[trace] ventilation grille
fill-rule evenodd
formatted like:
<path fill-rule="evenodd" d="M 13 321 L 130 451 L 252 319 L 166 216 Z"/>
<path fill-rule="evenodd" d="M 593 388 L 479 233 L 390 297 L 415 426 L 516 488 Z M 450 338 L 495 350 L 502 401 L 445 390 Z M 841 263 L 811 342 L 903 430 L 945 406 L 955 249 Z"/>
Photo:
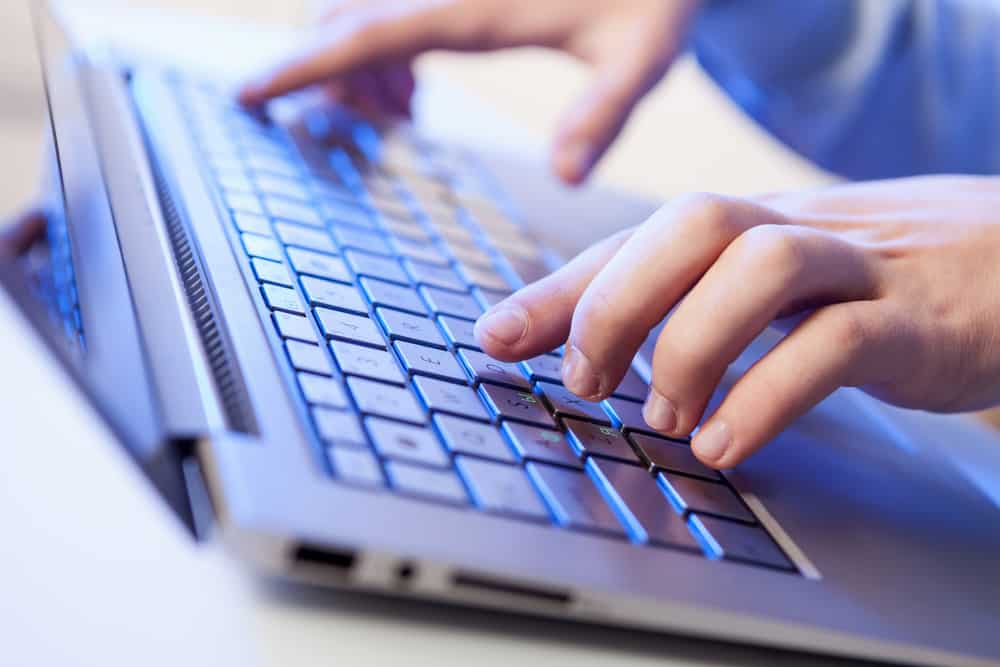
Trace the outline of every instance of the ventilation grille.
<path fill-rule="evenodd" d="M 153 175 L 159 201 L 181 280 L 196 327 L 202 342 L 228 426 L 232 429 L 247 433 L 256 433 L 256 425 L 242 378 L 232 358 L 227 342 L 219 325 L 206 285 L 202 270 L 191 243 L 189 232 L 169 190 L 158 165 L 153 164 Z"/>

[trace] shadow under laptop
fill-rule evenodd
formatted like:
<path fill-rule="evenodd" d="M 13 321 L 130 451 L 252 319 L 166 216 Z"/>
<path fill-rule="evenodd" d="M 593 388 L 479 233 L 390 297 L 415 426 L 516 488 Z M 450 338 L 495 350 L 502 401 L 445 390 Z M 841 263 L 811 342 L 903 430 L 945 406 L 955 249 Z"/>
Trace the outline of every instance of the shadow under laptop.
<path fill-rule="evenodd" d="M 886 664 L 811 655 L 806 653 L 747 646 L 728 642 L 712 641 L 646 631 L 619 628 L 512 613 L 462 607 L 446 603 L 391 597 L 387 595 L 341 591 L 259 577 L 256 585 L 272 604 L 306 610 L 313 614 L 347 615 L 364 623 L 406 624 L 409 632 L 444 630 L 469 635 L 491 635 L 502 642 L 512 641 L 576 647 L 602 654 L 613 652 L 625 660 L 625 654 L 641 660 L 672 660 L 671 664 L 698 665 L 730 665 L 742 667 L 793 665 L 797 667 L 841 667 L 845 665 L 867 665 Z"/>

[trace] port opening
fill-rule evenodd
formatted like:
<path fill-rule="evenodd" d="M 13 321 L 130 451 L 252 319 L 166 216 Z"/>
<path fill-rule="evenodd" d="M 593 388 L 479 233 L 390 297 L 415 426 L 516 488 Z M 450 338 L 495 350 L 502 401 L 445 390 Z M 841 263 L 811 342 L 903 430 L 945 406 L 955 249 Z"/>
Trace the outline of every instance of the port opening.
<path fill-rule="evenodd" d="M 540 602 L 550 605 L 568 605 L 572 600 L 571 594 L 567 591 L 506 580 L 480 574 L 459 571 L 453 574 L 452 583 L 455 588 L 485 593 L 499 594 L 512 598 L 527 601 Z"/>
<path fill-rule="evenodd" d="M 343 574 L 348 572 L 356 562 L 357 557 L 354 551 L 338 549 L 306 544 L 300 544 L 293 550 L 292 559 L 295 565 L 318 566 L 337 571 Z"/>

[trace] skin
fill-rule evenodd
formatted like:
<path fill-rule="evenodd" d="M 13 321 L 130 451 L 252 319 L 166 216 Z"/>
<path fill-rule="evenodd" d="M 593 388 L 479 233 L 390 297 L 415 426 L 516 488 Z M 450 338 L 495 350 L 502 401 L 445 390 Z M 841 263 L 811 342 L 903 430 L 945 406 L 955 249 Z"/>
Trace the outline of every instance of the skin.
<path fill-rule="evenodd" d="M 1000 224 L 992 213 L 1000 208 L 1000 179 L 940 176 L 865 183 L 739 199 L 697 193 L 670 201 L 646 221 L 590 247 L 558 271 L 494 306 L 476 324 L 475 335 L 487 353 L 506 361 L 529 358 L 566 342 L 562 380 L 571 391 L 590 400 L 604 399 L 615 389 L 648 331 L 671 313 L 654 349 L 652 389 L 643 411 L 647 422 L 665 435 L 684 436 L 701 424 L 692 446 L 705 464 L 722 469 L 738 464 L 838 387 L 853 386 L 896 405 L 946 412 L 977 409 L 1000 403 Z M 651 0 L 411 0 L 407 2 L 345 2 L 333 7 L 315 43 L 242 89 L 241 102 L 253 106 L 301 87 L 324 85 L 339 98 L 376 109 L 406 110 L 414 84 L 409 63 L 421 52 L 436 48 L 469 51 L 538 44 L 563 50 L 592 65 L 595 77 L 590 91 L 572 106 L 553 147 L 553 170 L 568 183 L 580 182 L 619 132 L 636 103 L 665 72 L 681 48 L 696 2 Z M 739 379 L 713 414 L 705 415 L 706 406 L 729 364 L 769 325 L 776 322 L 788 334 Z"/>
<path fill-rule="evenodd" d="M 620 131 L 637 102 L 663 76 L 683 46 L 684 34 L 697 3 L 693 0 L 547 0 L 349 0 L 331 5 L 312 44 L 244 86 L 239 95 L 241 103 L 253 107 L 277 96 L 312 85 L 323 84 L 339 98 L 368 110 L 406 111 L 414 88 L 411 64 L 414 57 L 427 50 L 484 51 L 531 45 L 548 47 L 566 52 L 591 66 L 594 78 L 588 90 L 571 106 L 562 123 L 552 149 L 552 169 L 566 182 L 576 184 L 583 180 Z"/>

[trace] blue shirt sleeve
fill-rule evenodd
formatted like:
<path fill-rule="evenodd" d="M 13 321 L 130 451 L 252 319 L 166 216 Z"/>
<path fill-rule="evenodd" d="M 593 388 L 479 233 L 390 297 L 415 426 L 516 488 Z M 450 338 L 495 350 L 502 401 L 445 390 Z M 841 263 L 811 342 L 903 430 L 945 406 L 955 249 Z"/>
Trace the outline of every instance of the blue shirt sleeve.
<path fill-rule="evenodd" d="M 701 65 L 743 110 L 783 143 L 832 172 L 857 180 L 929 173 L 1000 173 L 1000 0 L 709 0 L 696 19 L 691 45 Z"/>

